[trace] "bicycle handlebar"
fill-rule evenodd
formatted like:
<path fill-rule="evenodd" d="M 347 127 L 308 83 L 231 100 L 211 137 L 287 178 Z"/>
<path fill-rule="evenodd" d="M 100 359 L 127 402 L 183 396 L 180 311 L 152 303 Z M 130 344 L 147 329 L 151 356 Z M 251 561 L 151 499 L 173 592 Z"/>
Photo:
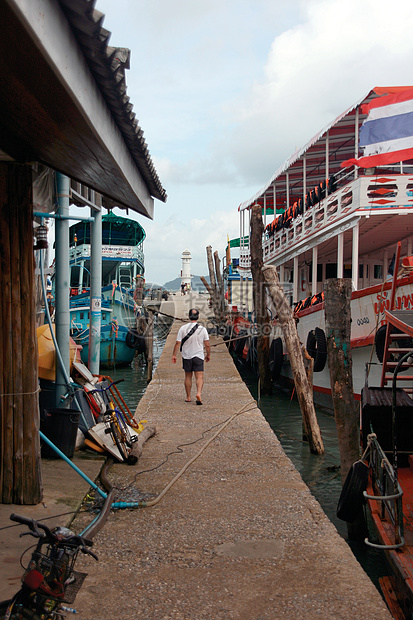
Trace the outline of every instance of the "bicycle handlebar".
<path fill-rule="evenodd" d="M 89 390 L 89 394 L 93 394 L 95 392 L 105 392 L 109 390 L 112 386 L 124 381 L 126 380 L 123 378 L 121 378 L 110 383 L 108 386 L 100 388 L 96 388 L 92 390 Z"/>
<path fill-rule="evenodd" d="M 37 538 L 46 538 L 55 542 L 82 547 L 87 546 L 93 546 L 93 541 L 82 537 L 75 534 L 65 537 L 52 531 L 46 524 L 39 522 L 27 517 L 13 513 L 10 516 L 10 520 L 29 526 L 30 532 L 23 533 L 20 535 L 29 534 Z M 89 553 L 89 552 L 86 548 L 83 553 Z M 44 533 L 40 532 L 39 529 L 43 530 Z M 95 557 L 94 554 L 90 553 Z"/>

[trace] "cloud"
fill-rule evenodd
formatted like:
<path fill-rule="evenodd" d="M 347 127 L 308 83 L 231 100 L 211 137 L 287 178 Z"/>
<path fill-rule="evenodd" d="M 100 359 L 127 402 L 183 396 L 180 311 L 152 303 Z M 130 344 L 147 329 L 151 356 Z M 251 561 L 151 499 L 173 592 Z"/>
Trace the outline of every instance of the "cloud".
<path fill-rule="evenodd" d="M 104 26 L 113 33 L 109 44 L 131 47 L 131 68 L 126 77 L 128 91 L 160 178 L 168 194 L 167 204 L 155 203 L 155 222 L 140 219 L 147 232 L 145 251 L 148 279 L 162 284 L 180 274 L 182 250 L 191 249 L 194 273 L 206 273 L 205 246 L 210 244 L 223 255 L 227 233 L 232 237 L 239 236 L 237 207 L 260 189 L 286 159 L 339 114 L 362 98 L 376 85 L 401 85 L 409 83 L 413 61 L 412 16 L 410 0 L 395 0 L 391 5 L 385 0 L 219 0 L 206 2 L 158 0 L 97 0 L 96 8 L 106 14 Z"/>
<path fill-rule="evenodd" d="M 146 280 L 161 285 L 167 280 L 179 277 L 181 268 L 181 254 L 185 249 L 189 249 L 192 255 L 191 269 L 193 275 L 204 275 L 208 272 L 206 258 L 206 246 L 211 245 L 214 253 L 217 249 L 220 259 L 223 257 L 227 241 L 227 234 L 232 238 L 238 236 L 238 214 L 236 209 L 225 211 L 209 211 L 204 218 L 190 217 L 185 221 L 179 213 L 174 213 L 164 222 L 153 221 L 145 226 L 147 233 L 144 250 L 146 259 L 150 256 L 150 260 L 146 260 Z M 169 274 L 164 278 L 163 273 Z"/>
<path fill-rule="evenodd" d="M 402 19 L 411 14 L 410 1 L 397 0 L 390 10 L 386 0 L 308 0 L 302 2 L 302 19 L 298 24 L 275 37 L 270 48 L 265 68 L 265 79 L 253 84 L 248 94 L 242 101 L 235 99 L 230 110 L 232 119 L 237 118 L 237 128 L 220 139 L 221 149 L 231 160 L 243 179 L 263 185 L 283 161 L 340 113 L 363 97 L 376 85 L 403 85 L 412 81 L 406 70 L 413 62 L 412 18 Z"/>

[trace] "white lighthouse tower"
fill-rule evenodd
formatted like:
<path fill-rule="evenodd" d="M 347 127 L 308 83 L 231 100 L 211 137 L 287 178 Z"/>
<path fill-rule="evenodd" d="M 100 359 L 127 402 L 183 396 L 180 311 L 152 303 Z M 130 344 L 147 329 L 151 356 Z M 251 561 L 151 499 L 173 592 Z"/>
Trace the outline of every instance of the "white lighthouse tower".
<path fill-rule="evenodd" d="M 182 252 L 181 260 L 182 258 L 181 281 L 181 286 L 183 285 L 189 291 L 191 287 L 191 255 L 190 251 L 187 249 Z"/>

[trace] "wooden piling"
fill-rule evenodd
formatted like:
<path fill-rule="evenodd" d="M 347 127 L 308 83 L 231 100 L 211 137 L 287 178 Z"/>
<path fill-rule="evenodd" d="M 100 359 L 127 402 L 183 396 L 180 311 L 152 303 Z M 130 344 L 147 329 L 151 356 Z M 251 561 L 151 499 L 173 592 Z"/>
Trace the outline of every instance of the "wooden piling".
<path fill-rule="evenodd" d="M 262 218 L 262 207 L 257 204 L 252 207 L 251 215 L 250 234 L 251 270 L 253 281 L 253 293 L 254 309 L 258 332 L 257 339 L 257 349 L 258 369 L 260 380 L 260 389 L 262 394 L 272 394 L 272 383 L 271 374 L 269 368 L 269 336 L 271 329 L 267 308 L 266 298 L 266 294 L 262 269 L 263 265 L 262 237 L 264 229 Z"/>
<path fill-rule="evenodd" d="M 9 163 L 0 163 L 0 288 L 1 292 L 0 301 L 1 328 L 0 333 L 0 422 L 1 445 L 0 464 L 0 499 L 1 503 L 36 504 L 42 500 L 42 489 L 40 459 L 38 386 L 38 361 L 35 319 L 32 190 L 32 167 Z"/>
<path fill-rule="evenodd" d="M 313 377 L 314 359 L 309 354 L 306 348 L 303 346 L 302 350 L 303 354 L 304 365 L 309 385 L 310 393 L 309 391 L 309 395 L 313 400 Z M 302 432 L 302 437 L 304 441 L 308 441 L 308 430 L 306 426 L 305 420 L 303 417 Z"/>
<path fill-rule="evenodd" d="M 218 253 L 218 251 L 214 251 L 214 256 L 215 272 L 217 284 L 217 300 L 219 304 L 220 322 L 222 323 L 224 319 L 224 284 L 223 279 L 221 273 L 221 265 Z"/>
<path fill-rule="evenodd" d="M 304 364 L 303 357 L 293 314 L 278 280 L 276 269 L 272 266 L 264 266 L 262 270 L 266 281 L 268 285 L 268 290 L 277 311 L 279 324 L 282 329 L 291 367 L 293 373 L 296 391 L 301 411 L 308 433 L 309 448 L 312 453 L 320 455 L 324 453 L 324 447 L 316 415 L 313 401 L 310 395 L 310 389 Z"/>
<path fill-rule="evenodd" d="M 203 276 L 200 276 L 200 278 L 202 282 L 207 290 L 212 300 L 213 295 L 213 291 L 212 291 L 211 287 Z"/>
<path fill-rule="evenodd" d="M 330 378 L 340 453 L 342 483 L 344 481 L 351 466 L 359 457 L 359 407 L 354 398 L 352 374 L 352 358 L 350 346 L 351 320 L 350 302 L 351 298 L 351 279 L 327 279 L 324 285 L 325 307 L 325 320 L 328 362 L 330 373 Z"/>
<path fill-rule="evenodd" d="M 212 246 L 207 246 L 206 249 L 207 257 L 207 261 L 210 279 L 210 288 L 212 292 L 211 297 L 212 306 L 214 313 L 215 318 L 217 323 L 220 324 L 222 320 L 220 309 L 219 295 L 217 282 L 216 280 L 212 250 Z"/>
<path fill-rule="evenodd" d="M 341 480 L 343 484 L 353 463 L 359 459 L 360 440 L 359 417 L 359 404 L 354 400 L 352 370 L 352 358 L 350 345 L 351 333 L 351 310 L 350 305 L 352 288 L 351 279 L 328 279 L 324 284 L 325 320 L 328 362 L 330 373 L 330 380 L 338 439 L 341 467 Z M 356 522 L 348 524 L 349 534 L 357 536 L 360 529 L 360 522 Z"/>

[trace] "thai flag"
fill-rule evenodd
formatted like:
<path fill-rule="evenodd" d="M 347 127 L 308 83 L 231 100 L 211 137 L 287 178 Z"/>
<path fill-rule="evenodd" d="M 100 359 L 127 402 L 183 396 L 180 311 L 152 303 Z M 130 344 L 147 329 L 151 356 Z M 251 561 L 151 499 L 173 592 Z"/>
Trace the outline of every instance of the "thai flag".
<path fill-rule="evenodd" d="M 413 88 L 409 87 L 404 90 L 376 98 L 361 108 L 362 113 L 368 115 L 360 128 L 359 147 L 363 152 L 363 156 L 358 159 L 350 159 L 342 163 L 341 167 L 355 165 L 365 168 L 391 164 L 413 159 Z"/>

